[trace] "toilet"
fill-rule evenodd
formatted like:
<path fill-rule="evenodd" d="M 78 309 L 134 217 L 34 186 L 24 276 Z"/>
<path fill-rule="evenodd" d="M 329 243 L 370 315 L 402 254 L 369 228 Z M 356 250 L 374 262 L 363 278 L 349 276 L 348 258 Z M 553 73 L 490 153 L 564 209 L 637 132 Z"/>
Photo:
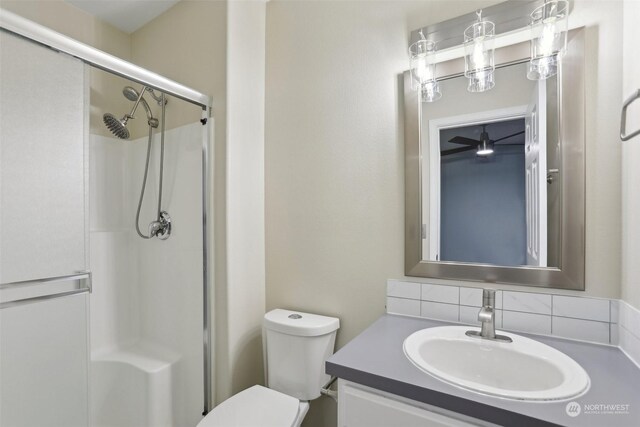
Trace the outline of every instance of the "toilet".
<path fill-rule="evenodd" d="M 299 427 L 309 409 L 309 401 L 318 398 L 322 387 L 331 379 L 325 372 L 325 361 L 333 353 L 337 329 L 339 328 L 339 319 L 331 317 L 280 309 L 275 309 L 265 314 L 263 324 L 263 345 L 267 387 L 255 385 L 231 397 L 216 407 L 199 423 L 197 427 Z"/>

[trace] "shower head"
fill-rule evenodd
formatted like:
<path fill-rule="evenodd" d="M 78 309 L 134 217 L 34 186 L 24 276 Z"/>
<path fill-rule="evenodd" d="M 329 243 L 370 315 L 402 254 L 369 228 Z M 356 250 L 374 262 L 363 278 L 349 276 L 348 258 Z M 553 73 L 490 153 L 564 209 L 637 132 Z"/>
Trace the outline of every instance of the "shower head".
<path fill-rule="evenodd" d="M 134 102 L 137 101 L 140 95 L 138 91 L 134 88 L 130 86 L 125 86 L 123 89 L 123 93 L 125 97 L 129 100 Z"/>
<path fill-rule="evenodd" d="M 117 137 L 121 139 L 128 139 L 130 135 L 129 131 L 126 126 L 128 119 L 127 115 L 121 119 L 117 119 L 113 114 L 109 113 L 105 113 L 103 116 L 103 120 L 107 128 Z"/>
<path fill-rule="evenodd" d="M 134 88 L 130 86 L 123 87 L 123 93 L 125 97 L 131 101 L 137 101 L 138 97 L 140 96 L 138 91 Z M 152 88 L 148 87 L 143 87 L 144 92 L 152 96 L 158 105 L 161 106 L 164 100 L 165 105 L 167 101 L 166 97 L 163 101 L 162 95 L 157 95 Z"/>
<path fill-rule="evenodd" d="M 152 112 L 148 103 L 143 96 L 145 92 L 153 94 L 150 88 L 142 87 L 142 91 L 140 93 L 134 88 L 130 86 L 125 86 L 123 89 L 123 95 L 129 100 L 135 102 L 133 109 L 128 115 L 129 118 L 133 118 L 133 114 L 134 114 L 139 104 L 142 104 L 146 112 L 147 116 L 148 124 L 152 127 L 156 128 L 158 125 L 158 120 L 154 117 Z"/>

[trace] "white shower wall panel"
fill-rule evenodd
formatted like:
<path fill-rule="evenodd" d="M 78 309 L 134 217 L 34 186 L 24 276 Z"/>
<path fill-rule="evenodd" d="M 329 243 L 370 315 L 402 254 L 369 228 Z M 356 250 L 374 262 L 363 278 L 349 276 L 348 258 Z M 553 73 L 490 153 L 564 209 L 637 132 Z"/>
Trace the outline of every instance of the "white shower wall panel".
<path fill-rule="evenodd" d="M 139 303 L 137 282 L 138 272 L 132 234 L 133 218 L 129 204 L 129 194 L 128 181 L 130 173 L 128 159 L 128 141 L 91 134 L 90 141 L 90 243 L 91 265 L 93 276 L 93 292 L 91 298 L 91 323 L 92 353 L 96 354 L 134 343 L 140 336 L 140 328 Z"/>
<path fill-rule="evenodd" d="M 126 426 L 137 421 L 151 422 L 150 414 L 158 414 L 152 425 L 196 425 L 201 418 L 203 396 L 202 315 L 202 209 L 201 198 L 202 124 L 196 123 L 166 131 L 163 195 L 162 208 L 171 214 L 173 230 L 169 240 L 141 239 L 134 230 L 135 216 L 146 157 L 147 137 L 124 141 L 92 135 L 91 178 L 91 252 L 95 286 L 92 298 L 92 351 L 96 373 L 93 377 L 92 413 L 94 425 Z M 160 140 L 159 132 L 155 132 L 151 161 L 143 206 L 140 216 L 140 230 L 146 234 L 149 222 L 155 219 L 157 205 Z M 136 401 L 144 406 L 121 405 L 118 401 Z M 167 114 L 171 113 L 172 103 L 170 99 Z M 123 383 L 132 382 L 131 387 L 122 387 Z M 171 402 L 171 409 L 166 411 L 167 402 Z"/>
<path fill-rule="evenodd" d="M 127 231 L 93 231 L 90 236 L 91 244 L 93 280 L 93 292 L 91 296 L 91 334 L 92 354 L 98 354 L 114 350 L 121 347 L 133 344 L 140 338 L 140 309 L 139 288 L 136 284 L 138 275 L 135 257 L 135 253 L 132 248 L 131 233 Z"/>
<path fill-rule="evenodd" d="M 132 231 L 133 219 L 130 214 L 129 196 L 131 191 L 128 187 L 130 178 L 129 164 L 127 155 L 130 142 L 115 138 L 96 135 L 90 135 L 90 231 Z"/>
<path fill-rule="evenodd" d="M 202 152 L 202 126 L 199 122 L 166 131 L 163 194 L 162 208 L 171 214 L 173 228 L 171 237 L 166 241 L 136 239 L 140 297 L 145 303 L 141 305 L 141 331 L 145 338 L 180 353 L 181 357 L 175 367 L 173 389 L 175 417 L 184 421 L 186 425 L 195 425 L 201 417 L 203 396 L 202 315 L 203 296 L 201 172 Z M 157 205 L 160 137 L 156 133 L 152 153 L 152 157 L 144 206 L 141 216 L 142 229 L 146 231 L 146 224 L 154 218 Z M 139 138 L 134 142 L 130 160 L 133 185 L 138 186 L 142 179 L 146 149 L 146 138 Z M 137 203 L 138 188 L 130 202 Z"/>

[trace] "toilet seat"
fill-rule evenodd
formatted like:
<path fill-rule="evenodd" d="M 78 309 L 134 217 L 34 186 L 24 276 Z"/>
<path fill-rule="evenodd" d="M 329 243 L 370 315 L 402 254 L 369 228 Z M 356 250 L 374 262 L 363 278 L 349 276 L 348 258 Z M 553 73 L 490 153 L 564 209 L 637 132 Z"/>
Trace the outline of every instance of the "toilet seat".
<path fill-rule="evenodd" d="M 227 399 L 215 408 L 199 423 L 197 427 L 290 427 L 296 425 L 299 418 L 300 422 L 308 409 L 308 403 L 271 389 L 259 385 L 255 385 Z M 300 418 L 299 409 L 305 409 Z"/>

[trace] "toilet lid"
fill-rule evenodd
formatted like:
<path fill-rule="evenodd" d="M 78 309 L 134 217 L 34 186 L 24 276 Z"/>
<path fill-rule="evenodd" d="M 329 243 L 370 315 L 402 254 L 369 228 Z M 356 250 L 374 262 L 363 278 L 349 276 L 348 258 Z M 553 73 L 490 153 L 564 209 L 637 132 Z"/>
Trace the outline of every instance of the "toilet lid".
<path fill-rule="evenodd" d="M 215 408 L 199 423 L 197 427 L 288 427 L 292 426 L 298 412 L 299 400 L 274 390 L 262 386 L 256 385 L 241 392 L 226 400 Z"/>

